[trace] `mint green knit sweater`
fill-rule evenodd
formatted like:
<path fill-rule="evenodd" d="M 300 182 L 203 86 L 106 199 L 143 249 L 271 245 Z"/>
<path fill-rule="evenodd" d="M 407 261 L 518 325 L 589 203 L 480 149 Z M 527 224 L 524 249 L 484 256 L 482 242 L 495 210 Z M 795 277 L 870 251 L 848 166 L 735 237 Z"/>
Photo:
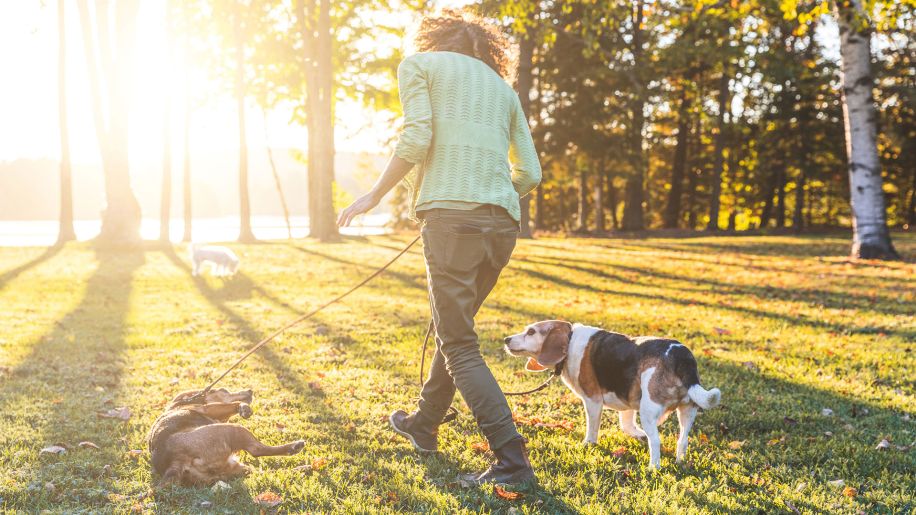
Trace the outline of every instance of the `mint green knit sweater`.
<path fill-rule="evenodd" d="M 413 55 L 404 59 L 398 67 L 399 94 L 404 113 L 404 126 L 395 150 L 396 155 L 416 165 L 407 179 L 412 191 L 410 214 L 413 219 L 416 211 L 434 207 L 491 204 L 504 207 L 515 220 L 520 220 L 519 198 L 533 190 L 541 181 L 541 169 L 526 119 L 517 94 L 494 70 L 478 59 L 454 52 L 427 52 Z"/>

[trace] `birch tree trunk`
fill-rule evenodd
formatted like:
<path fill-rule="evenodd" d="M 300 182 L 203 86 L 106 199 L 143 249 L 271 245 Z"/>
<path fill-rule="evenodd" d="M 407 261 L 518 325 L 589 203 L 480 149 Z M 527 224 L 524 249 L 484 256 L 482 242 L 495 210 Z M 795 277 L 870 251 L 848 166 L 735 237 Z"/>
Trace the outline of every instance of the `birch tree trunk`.
<path fill-rule="evenodd" d="M 61 244 L 76 239 L 73 223 L 72 190 L 72 179 L 67 109 L 66 76 L 66 45 L 65 0 L 58 0 L 58 94 L 60 145 L 61 156 L 60 165 L 60 199 L 59 232 L 57 243 Z"/>
<path fill-rule="evenodd" d="M 876 142 L 877 124 L 877 113 L 873 98 L 873 79 L 870 68 L 871 54 L 870 43 L 871 29 L 861 0 L 837 0 L 836 11 L 839 28 L 842 67 L 843 109 L 851 200 L 853 235 L 851 253 L 853 257 L 868 259 L 900 259 L 892 244 L 886 221 L 886 212 L 881 171 Z"/>

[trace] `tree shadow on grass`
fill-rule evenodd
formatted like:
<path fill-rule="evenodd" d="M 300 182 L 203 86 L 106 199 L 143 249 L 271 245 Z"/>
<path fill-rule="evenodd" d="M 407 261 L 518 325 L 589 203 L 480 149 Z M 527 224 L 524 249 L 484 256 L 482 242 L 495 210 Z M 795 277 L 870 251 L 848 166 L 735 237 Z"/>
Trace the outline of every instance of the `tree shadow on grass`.
<path fill-rule="evenodd" d="M 909 339 L 916 338 L 916 331 L 883 327 L 858 327 L 842 324 L 809 319 L 804 317 L 775 313 L 761 309 L 723 304 L 715 304 L 698 299 L 637 292 L 606 289 L 590 284 L 580 283 L 561 276 L 517 266 L 511 266 L 512 270 L 546 282 L 566 287 L 570 289 L 588 291 L 594 293 L 641 299 L 666 303 L 672 303 L 684 306 L 697 306 L 710 309 L 730 311 L 756 317 L 782 321 L 795 325 L 807 326 L 839 333 L 874 334 L 883 333 Z M 636 267 L 623 267 L 639 273 L 643 273 L 643 269 Z M 649 275 L 653 271 L 644 271 Z M 618 267 L 618 265 L 608 265 Z"/>
<path fill-rule="evenodd" d="M 638 281 L 606 272 L 600 269 L 570 264 L 554 257 L 540 257 L 525 257 L 517 261 L 564 268 L 627 284 L 671 290 L 702 293 L 713 291 L 720 294 L 731 294 L 756 298 L 763 300 L 785 300 L 816 304 L 829 309 L 853 309 L 881 314 L 909 315 L 914 311 L 889 296 L 880 295 L 868 296 L 856 295 L 850 292 L 839 292 L 819 289 L 801 288 L 780 288 L 768 285 L 762 286 L 754 286 L 664 272 L 655 269 L 614 263 L 600 263 L 588 260 L 577 259 L 576 263 L 623 270 L 634 274 L 686 284 L 686 286 L 669 284 L 657 285 L 650 281 Z M 888 279 L 884 291 L 890 290 L 894 280 Z M 705 285 L 710 288 L 690 287 L 695 284 Z M 880 302 L 881 306 L 875 306 Z"/>
<path fill-rule="evenodd" d="M 60 252 L 62 245 L 56 245 L 47 248 L 43 253 L 24 263 L 0 274 L 0 290 L 2 290 L 6 285 L 8 283 L 24 272 L 50 259 Z"/>
<path fill-rule="evenodd" d="M 26 447 L 30 457 L 27 474 L 40 481 L 51 480 L 56 482 L 61 474 L 74 475 L 74 490 L 85 489 L 85 493 L 68 492 L 67 499 L 85 505 L 101 507 L 109 502 L 104 494 L 95 495 L 104 462 L 118 462 L 126 449 L 116 442 L 129 435 L 129 425 L 113 420 L 97 420 L 96 413 L 120 405 L 120 392 L 125 364 L 125 339 L 133 275 L 144 262 L 144 254 L 140 249 L 116 250 L 96 249 L 98 267 L 88 279 L 83 297 L 73 310 L 56 323 L 53 330 L 36 341 L 25 358 L 11 369 L 9 377 L 0 384 L 0 402 L 15 424 L 20 416 L 28 420 L 28 426 L 0 432 L 0 447 Z M 3 496 L 15 503 L 22 501 L 22 507 L 34 507 L 36 502 L 55 503 L 55 494 L 41 489 L 36 493 L 22 489 Z M 50 458 L 38 454 L 38 449 L 61 441 L 72 447 L 67 454 Z M 75 447 L 80 440 L 96 441 L 102 449 L 90 457 L 83 455 L 88 451 Z"/>

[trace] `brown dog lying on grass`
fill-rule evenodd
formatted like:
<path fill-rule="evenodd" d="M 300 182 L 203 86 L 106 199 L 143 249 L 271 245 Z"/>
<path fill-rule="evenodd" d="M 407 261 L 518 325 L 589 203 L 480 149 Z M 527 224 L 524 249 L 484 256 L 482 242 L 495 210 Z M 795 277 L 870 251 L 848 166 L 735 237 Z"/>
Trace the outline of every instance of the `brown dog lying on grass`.
<path fill-rule="evenodd" d="M 237 414 L 243 418 L 248 418 L 253 414 L 249 404 L 252 400 L 251 389 L 232 393 L 223 388 L 208 392 L 203 402 L 188 402 L 202 391 L 189 391 L 177 395 L 152 426 L 148 440 L 153 469 L 162 476 L 158 486 L 177 484 L 186 486 L 209 485 L 217 481 L 247 475 L 250 471 L 249 467 L 239 462 L 237 454 L 243 450 L 256 457 L 267 456 L 288 456 L 300 452 L 305 444 L 301 440 L 278 446 L 265 445 L 256 439 L 252 433 L 240 425 L 227 423 L 230 418 Z"/>

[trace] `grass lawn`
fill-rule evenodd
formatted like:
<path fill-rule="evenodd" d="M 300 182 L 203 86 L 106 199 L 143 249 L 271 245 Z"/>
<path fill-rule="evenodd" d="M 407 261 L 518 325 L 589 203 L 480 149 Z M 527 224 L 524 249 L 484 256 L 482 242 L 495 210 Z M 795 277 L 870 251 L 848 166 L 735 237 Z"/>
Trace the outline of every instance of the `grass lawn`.
<path fill-rule="evenodd" d="M 383 277 L 270 344 L 225 380 L 225 387 L 255 389 L 254 416 L 242 423 L 268 444 L 305 439 L 305 452 L 290 458 L 243 458 L 256 472 L 222 490 L 173 488 L 154 492 L 145 435 L 166 401 L 179 391 L 200 387 L 262 335 L 349 287 L 396 253 L 409 237 L 373 237 L 324 246 L 310 241 L 231 246 L 242 258 L 242 272 L 231 281 L 191 277 L 185 248 L 102 251 L 81 243 L 50 251 L 40 248 L 0 248 L 0 508 L 13 511 L 94 512 L 258 512 L 252 498 L 268 490 L 283 497 L 280 511 L 589 513 L 622 512 L 913 512 L 916 508 L 916 352 L 916 237 L 896 233 L 896 245 L 910 263 L 857 263 L 848 261 L 845 237 L 721 237 L 641 240 L 543 239 L 522 243 L 477 320 L 483 352 L 503 387 L 514 391 L 535 385 L 545 376 L 522 373 L 523 361 L 503 353 L 500 338 L 537 319 L 562 318 L 635 335 L 664 335 L 679 339 L 695 351 L 704 385 L 723 389 L 723 406 L 698 416 L 685 465 L 674 464 L 675 417 L 664 424 L 661 473 L 649 473 L 647 447 L 619 432 L 614 412 L 606 412 L 598 447 L 583 447 L 584 412 L 576 397 L 559 384 L 531 397 L 510 399 L 541 482 L 517 500 L 504 500 L 487 487 L 461 488 L 455 473 L 484 467 L 490 458 L 465 406 L 459 419 L 441 430 L 439 455 L 421 458 L 387 428 L 386 415 L 395 408 L 410 408 L 417 393 L 418 350 L 428 316 L 421 248 L 413 249 Z M 97 413 L 125 405 L 132 412 L 127 422 L 99 417 Z M 65 454 L 39 453 L 42 448 L 60 443 L 69 448 Z M 94 442 L 100 449 L 78 447 L 83 440 Z M 890 448 L 875 449 L 886 438 Z"/>

